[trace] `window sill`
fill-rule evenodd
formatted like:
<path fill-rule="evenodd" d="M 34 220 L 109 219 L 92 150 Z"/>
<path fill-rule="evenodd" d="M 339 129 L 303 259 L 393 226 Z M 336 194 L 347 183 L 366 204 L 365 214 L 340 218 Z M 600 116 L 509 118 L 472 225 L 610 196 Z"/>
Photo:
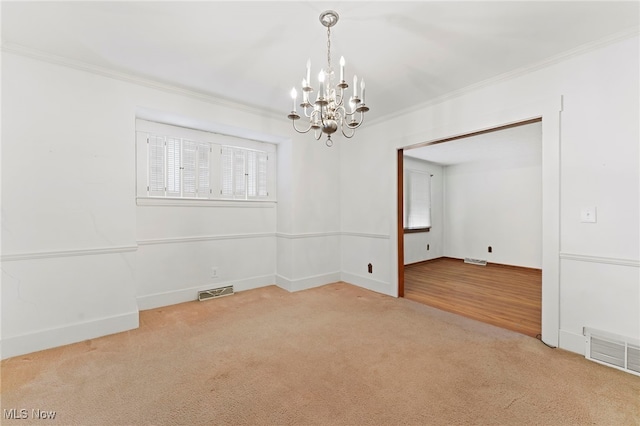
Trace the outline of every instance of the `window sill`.
<path fill-rule="evenodd" d="M 136 204 L 139 206 L 155 206 L 178 207 L 212 207 L 223 208 L 227 207 L 240 208 L 274 208 L 278 202 L 271 200 L 230 200 L 208 199 L 165 198 L 155 197 L 136 197 Z"/>
<path fill-rule="evenodd" d="M 404 228 L 404 233 L 406 234 L 413 233 L 417 233 L 430 232 L 431 227 L 427 227 L 423 228 Z"/>

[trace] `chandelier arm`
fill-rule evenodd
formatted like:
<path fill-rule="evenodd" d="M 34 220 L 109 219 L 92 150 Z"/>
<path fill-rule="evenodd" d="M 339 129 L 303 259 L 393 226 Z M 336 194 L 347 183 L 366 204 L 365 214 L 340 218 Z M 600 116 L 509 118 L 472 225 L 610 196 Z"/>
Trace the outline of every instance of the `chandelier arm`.
<path fill-rule="evenodd" d="M 349 121 L 350 120 L 354 120 L 355 122 L 356 116 L 356 111 L 354 111 L 350 113 L 346 113 L 346 110 L 345 112 L 345 119 Z M 351 129 L 351 126 L 350 127 Z"/>
<path fill-rule="evenodd" d="M 354 129 L 354 130 L 358 128 L 363 124 L 364 120 L 364 112 L 360 112 L 360 120 L 358 124 L 350 128 Z M 355 112 L 354 115 L 353 113 L 354 117 L 355 117 Z"/>
<path fill-rule="evenodd" d="M 363 112 L 361 112 L 361 118 L 360 122 L 357 127 L 360 127 L 363 123 L 365 119 L 365 113 Z"/>
<path fill-rule="evenodd" d="M 348 138 L 348 139 L 352 138 L 355 134 L 355 128 L 352 128 L 352 131 L 350 135 L 347 134 L 344 129 L 344 126 L 341 126 L 341 131 L 344 137 Z"/>
<path fill-rule="evenodd" d="M 327 105 L 327 110 L 324 115 L 322 111 L 326 108 L 324 106 L 320 106 L 319 112 L 320 114 L 320 121 L 323 126 L 327 125 L 325 121 L 327 117 L 328 107 Z"/>
<path fill-rule="evenodd" d="M 337 92 L 335 101 L 336 105 L 337 106 L 339 107 L 344 105 L 344 89 L 340 88 L 340 95 L 338 96 Z"/>
<path fill-rule="evenodd" d="M 306 107 L 304 107 L 304 116 L 309 119 L 312 118 L 315 112 L 314 108 L 313 110 L 312 108 L 311 113 L 308 112 L 308 108 Z"/>
<path fill-rule="evenodd" d="M 312 128 L 312 124 L 310 123 L 308 128 L 305 130 L 299 130 L 295 125 L 295 121 L 297 120 L 292 120 L 293 127 L 296 132 L 301 133 L 307 133 Z"/>
<path fill-rule="evenodd" d="M 353 137 L 355 134 L 355 130 L 358 126 L 354 127 L 349 126 L 346 116 L 345 118 L 341 124 L 340 129 L 343 136 L 349 139 Z M 345 127 L 351 130 L 350 134 L 345 131 Z M 344 124 L 347 123 L 346 125 Z"/>

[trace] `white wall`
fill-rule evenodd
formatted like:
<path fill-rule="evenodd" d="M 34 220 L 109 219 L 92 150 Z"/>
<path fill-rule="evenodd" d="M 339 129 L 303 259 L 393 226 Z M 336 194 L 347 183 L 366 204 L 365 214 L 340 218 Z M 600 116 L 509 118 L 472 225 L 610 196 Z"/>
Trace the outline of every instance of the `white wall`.
<path fill-rule="evenodd" d="M 53 58 L 53 62 L 20 54 L 2 52 L 2 358 L 138 327 L 138 310 L 196 299 L 197 290 L 231 284 L 240 290 L 277 283 L 292 290 L 339 280 L 339 149 L 329 150 L 306 134 L 292 139 L 287 119 L 148 81 L 111 78 L 108 69 L 90 73 Z M 278 203 L 195 203 L 188 206 L 136 204 L 135 117 L 140 116 L 279 143 Z M 211 266 L 218 266 L 219 278 L 211 278 Z"/>
<path fill-rule="evenodd" d="M 374 253 L 352 252 L 353 244 L 343 241 L 342 276 L 361 274 L 362 265 L 370 261 L 389 266 L 374 280 L 359 280 L 361 285 L 390 294 L 397 293 L 396 192 L 395 187 L 396 149 L 410 145 L 468 133 L 536 117 L 542 117 L 543 245 L 543 340 L 576 352 L 584 352 L 582 327 L 586 326 L 635 338 L 640 337 L 640 276 L 638 272 L 640 253 L 639 99 L 639 43 L 637 34 L 514 77 L 452 96 L 439 103 L 400 115 L 391 121 L 363 128 L 360 137 L 367 140 L 367 150 L 360 150 L 354 145 L 345 145 L 342 150 L 343 194 L 358 194 L 352 198 L 342 195 L 342 232 L 358 232 L 362 246 L 375 241 L 370 236 L 379 235 Z M 580 223 L 580 209 L 590 206 L 598 207 L 598 223 Z M 350 166 L 356 162 L 364 166 L 352 170 Z"/>
<path fill-rule="evenodd" d="M 445 167 L 445 210 L 444 255 L 448 257 L 482 259 L 495 263 L 535 268 L 542 268 L 542 181 L 541 158 L 541 135 L 538 133 L 537 150 L 526 150 L 523 155 L 516 154 L 496 160 L 487 160 L 458 164 Z M 490 245 L 493 252 L 487 252 Z"/>
<path fill-rule="evenodd" d="M 219 206 L 214 202 L 213 206 L 186 207 L 155 205 L 141 205 L 137 207 L 137 235 L 138 241 L 137 264 L 137 295 L 139 309 L 146 309 L 193 300 L 199 290 L 214 288 L 224 285 L 234 285 L 234 290 L 239 291 L 275 283 L 276 261 L 276 203 L 253 203 L 236 207 L 237 203 L 229 203 Z M 217 270 L 217 278 L 213 278 L 211 271 L 214 266 Z"/>
<path fill-rule="evenodd" d="M 290 126 L 286 131 L 294 137 L 279 152 L 279 160 L 283 157 L 290 162 L 290 168 L 282 167 L 278 170 L 279 200 L 278 204 L 277 273 L 277 285 L 290 291 L 300 290 L 340 280 L 340 150 L 337 144 L 330 148 L 326 147 L 324 138 L 316 142 L 312 134 L 297 134 Z M 282 197 L 282 191 L 289 191 L 284 200 Z M 283 206 L 283 200 L 288 201 Z"/>
<path fill-rule="evenodd" d="M 294 290 L 342 279 L 392 296 L 397 293 L 396 149 L 414 144 L 466 133 L 534 117 L 543 117 L 543 339 L 579 353 L 583 350 L 582 325 L 636 338 L 640 337 L 639 218 L 638 36 L 634 36 L 508 80 L 499 81 L 404 114 L 385 122 L 364 126 L 354 138 L 329 149 L 309 135 L 295 135 L 286 121 L 268 114 L 142 81 L 138 84 L 21 55 L 2 53 L 2 358 L 137 327 L 138 305 L 172 302 L 210 281 L 206 275 L 213 261 L 221 270 L 220 282 L 242 283 L 246 288 L 264 284 L 270 273 L 280 286 Z M 278 205 L 270 209 L 225 211 L 197 207 L 183 212 L 135 206 L 135 115 L 142 108 L 178 115 L 272 137 L 279 141 Z M 182 270 L 167 270 L 168 280 L 156 269 L 172 255 L 185 252 L 203 254 Z M 598 208 L 598 223 L 586 225 L 578 220 L 581 208 L 594 206 Z M 258 221 L 250 228 L 236 227 L 235 214 Z M 251 266 L 228 253 L 246 252 Z M 373 264 L 373 273 L 367 273 L 367 263 Z"/>
<path fill-rule="evenodd" d="M 2 353 L 4 357 L 137 327 L 135 250 L 136 246 L 135 219 L 134 154 L 131 143 L 132 105 L 122 104 L 127 90 L 120 82 L 37 62 L 26 58 L 3 54 L 2 63 L 2 305 Z"/>
<path fill-rule="evenodd" d="M 426 161 L 409 157 L 405 153 L 403 163 L 405 170 L 420 170 L 431 174 L 431 221 L 432 225 L 429 232 L 408 233 L 404 234 L 404 265 L 442 257 L 444 252 L 444 219 L 443 214 L 444 208 L 443 185 L 443 167 Z"/>
<path fill-rule="evenodd" d="M 396 198 L 392 198 L 396 184 L 396 168 L 397 154 L 395 150 L 385 150 L 389 142 L 372 131 L 376 126 L 362 126 L 352 139 L 340 144 L 341 153 L 340 210 L 342 236 L 341 243 L 341 280 L 389 295 L 395 294 L 395 288 L 391 283 L 394 278 L 397 260 L 392 256 L 398 256 L 393 247 L 397 242 L 390 236 L 397 224 L 392 216 L 396 208 Z M 367 273 L 367 267 L 370 262 L 373 267 L 372 273 Z"/>
<path fill-rule="evenodd" d="M 198 290 L 232 284 L 239 291 L 275 283 L 291 291 L 340 280 L 340 149 L 329 149 L 310 135 L 295 135 L 286 118 L 151 82 L 110 77 L 108 69 L 94 72 L 67 66 L 65 62 L 3 52 L 2 77 L 2 358 L 134 328 L 138 325 L 138 310 L 196 299 Z M 156 204 L 136 199 L 135 116 L 201 129 L 278 143 L 278 202 L 239 203 L 196 202 L 185 205 Z M 218 267 L 218 278 L 211 278 L 211 267 Z"/>

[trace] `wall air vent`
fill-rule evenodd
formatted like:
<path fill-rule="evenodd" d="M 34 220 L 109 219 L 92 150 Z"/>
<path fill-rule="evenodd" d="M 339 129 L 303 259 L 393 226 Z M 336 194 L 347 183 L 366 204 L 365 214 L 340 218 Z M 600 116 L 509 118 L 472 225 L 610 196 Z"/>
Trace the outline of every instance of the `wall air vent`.
<path fill-rule="evenodd" d="M 590 360 L 640 376 L 640 343 L 630 338 L 584 327 L 583 332 L 586 338 L 586 344 L 585 357 Z"/>
<path fill-rule="evenodd" d="M 467 263 L 476 265 L 485 266 L 487 265 L 487 261 L 485 260 L 469 258 L 465 258 L 463 263 Z"/>
<path fill-rule="evenodd" d="M 226 286 L 208 290 L 200 291 L 198 293 L 198 300 L 201 301 L 208 300 L 214 298 L 230 295 L 234 294 L 233 285 L 229 286 Z"/>

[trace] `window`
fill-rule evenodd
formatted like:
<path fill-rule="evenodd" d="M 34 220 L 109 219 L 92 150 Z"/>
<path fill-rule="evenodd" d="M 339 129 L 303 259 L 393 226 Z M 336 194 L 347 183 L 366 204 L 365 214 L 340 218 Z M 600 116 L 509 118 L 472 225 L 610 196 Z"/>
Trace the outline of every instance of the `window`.
<path fill-rule="evenodd" d="M 186 139 L 167 137 L 162 135 L 148 134 L 147 139 L 148 148 L 147 153 L 149 168 L 148 172 L 147 191 L 149 196 L 184 198 L 209 198 L 211 194 L 210 175 L 210 155 L 212 148 L 210 144 L 197 142 Z"/>
<path fill-rule="evenodd" d="M 425 172 L 414 170 L 407 170 L 405 173 L 405 184 L 404 227 L 406 231 L 428 231 L 431 226 L 431 175 Z"/>
<path fill-rule="evenodd" d="M 270 144 L 142 120 L 136 120 L 137 135 L 138 197 L 148 198 L 242 200 L 275 200 L 275 146 Z"/>
<path fill-rule="evenodd" d="M 268 153 L 261 151 L 250 150 L 233 147 L 225 146 L 221 148 L 222 164 L 222 175 L 221 173 L 222 187 L 221 194 L 223 198 L 238 199 L 259 199 L 268 197 Z"/>

